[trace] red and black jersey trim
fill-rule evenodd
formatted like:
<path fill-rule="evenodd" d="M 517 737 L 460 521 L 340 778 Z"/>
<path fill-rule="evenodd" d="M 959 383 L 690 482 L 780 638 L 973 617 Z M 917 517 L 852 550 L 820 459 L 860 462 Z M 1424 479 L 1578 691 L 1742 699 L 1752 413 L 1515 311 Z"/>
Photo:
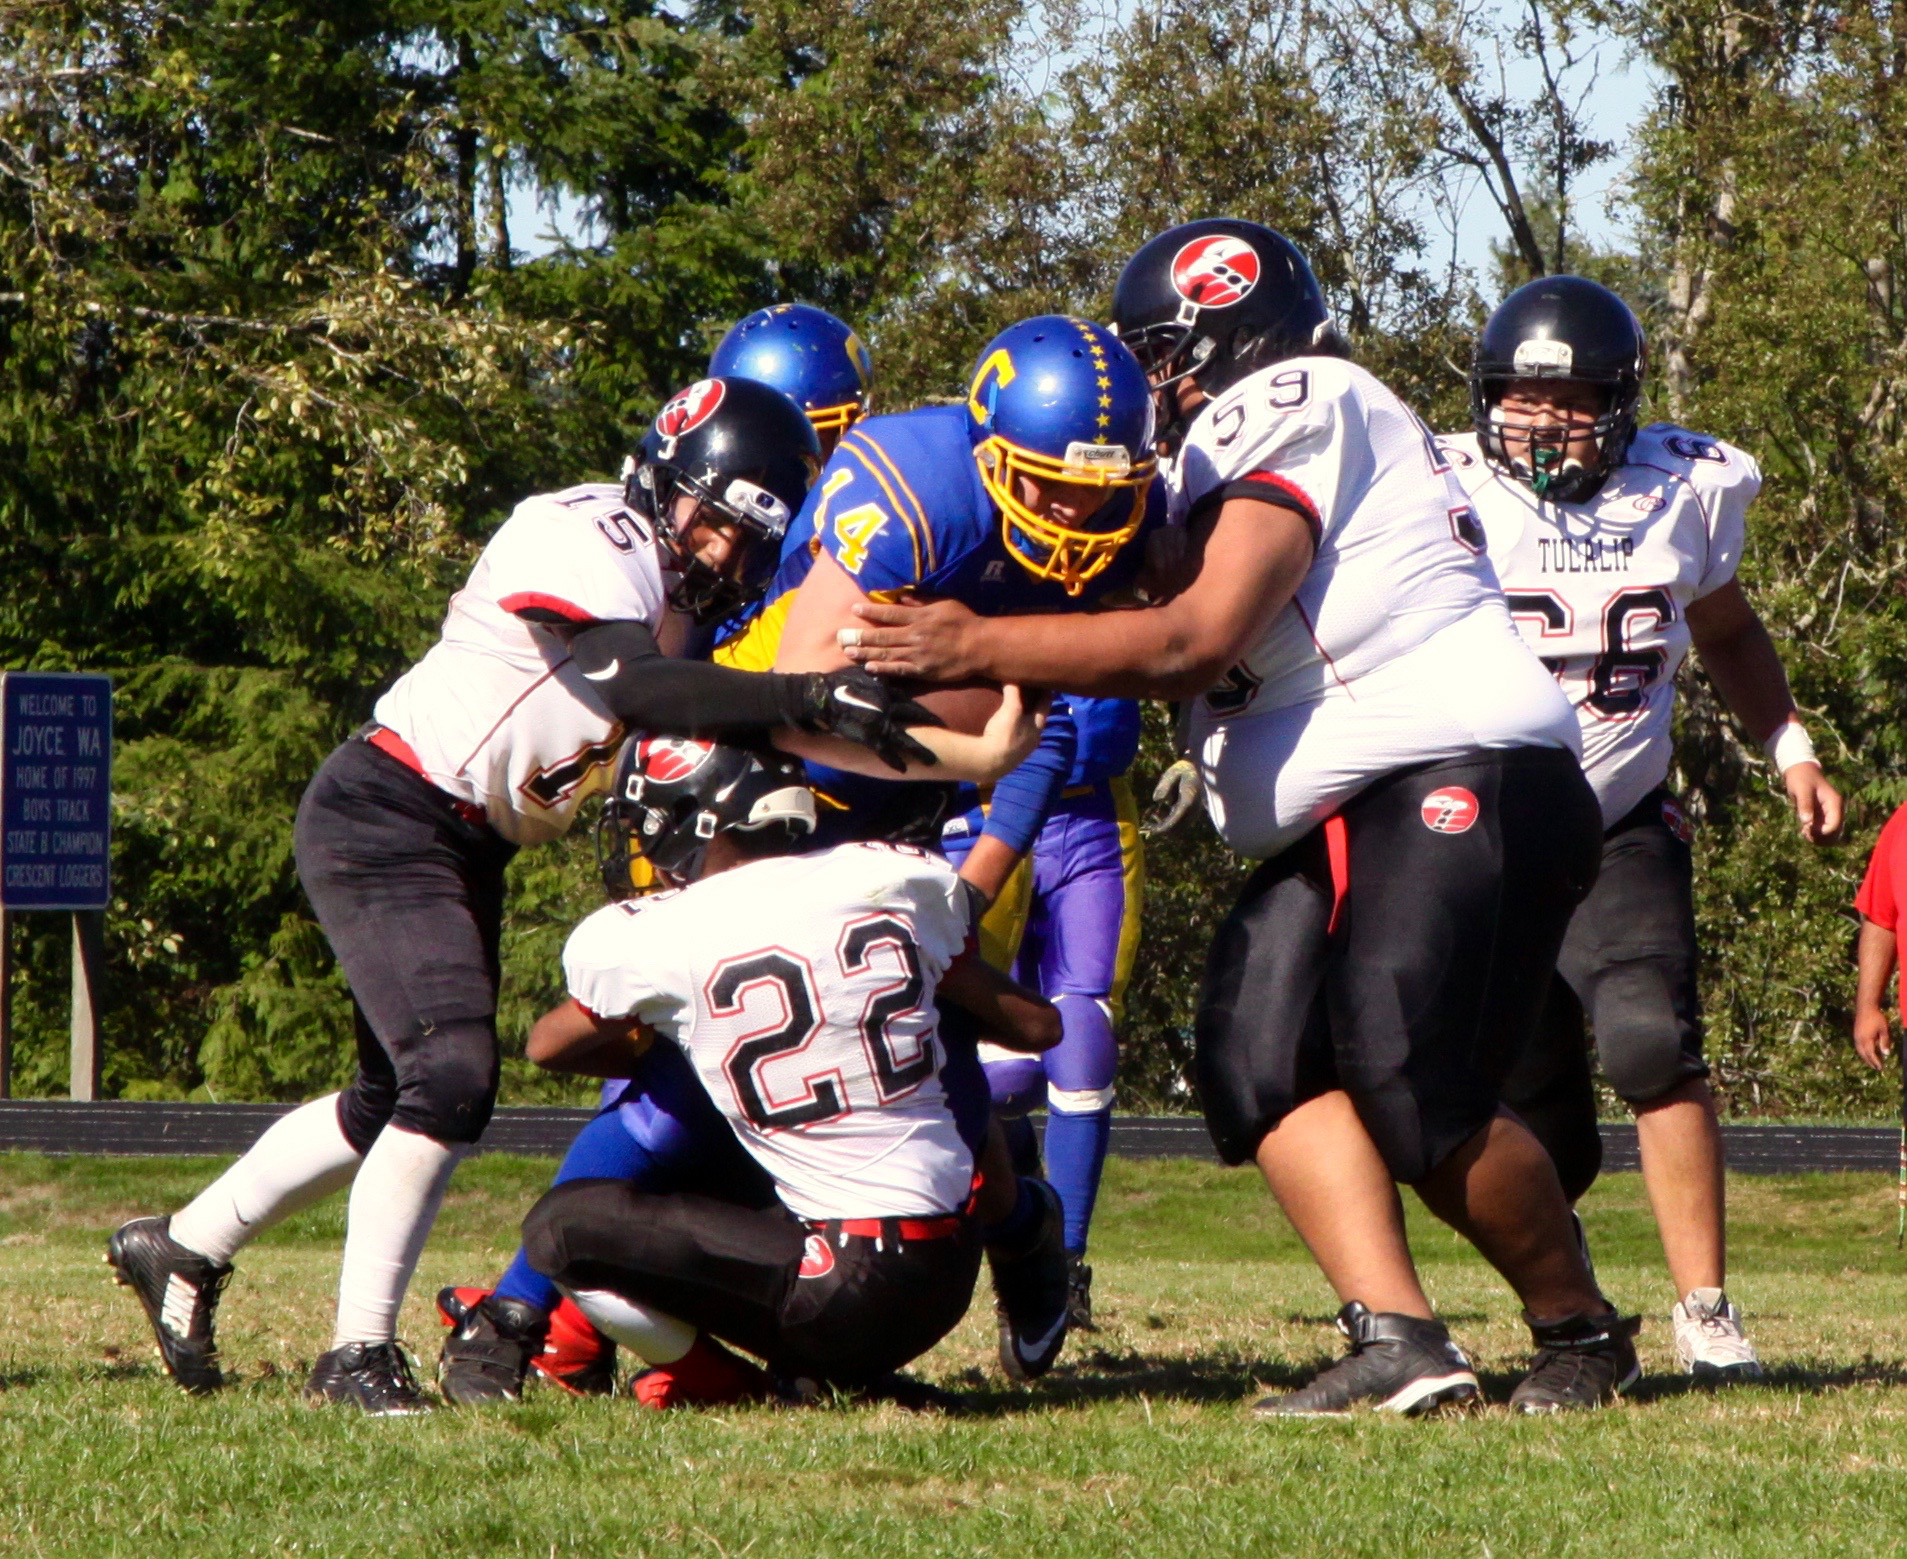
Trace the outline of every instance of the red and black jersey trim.
<path fill-rule="evenodd" d="M 540 592 L 518 592 L 500 598 L 499 603 L 504 610 L 531 621 L 581 624 L 596 621 L 593 615 L 563 598 Z"/>
<path fill-rule="evenodd" d="M 1323 527 L 1318 507 L 1297 485 L 1273 472 L 1261 469 L 1247 473 L 1218 485 L 1201 496 L 1190 512 L 1188 523 L 1197 521 L 1231 499 L 1246 499 L 1285 508 L 1303 518 L 1311 532 L 1314 546 L 1321 541 Z"/>

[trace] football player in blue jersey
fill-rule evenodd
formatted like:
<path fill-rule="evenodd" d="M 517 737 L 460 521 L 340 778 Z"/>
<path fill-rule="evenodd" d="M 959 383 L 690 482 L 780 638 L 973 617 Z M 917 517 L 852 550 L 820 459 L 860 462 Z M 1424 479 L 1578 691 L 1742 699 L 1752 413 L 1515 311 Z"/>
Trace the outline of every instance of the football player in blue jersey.
<path fill-rule="evenodd" d="M 1102 601 L 1132 585 L 1140 563 L 1133 537 L 1162 518 L 1162 504 L 1147 512 L 1153 463 L 1151 391 L 1136 360 L 1103 326 L 1052 315 L 1016 324 L 988 345 L 971 380 L 966 403 L 871 419 L 849 428 L 823 472 L 821 487 L 840 502 L 808 504 L 794 523 L 764 612 L 714 654 L 717 662 L 750 670 L 784 669 L 783 660 L 845 665 L 834 638 L 856 600 L 911 589 L 961 599 L 984 611 L 1052 610 Z M 573 1389 L 606 1390 L 613 1374 L 607 1346 L 520 1253 L 486 1305 L 482 1288 L 444 1289 L 438 1304 L 455 1331 L 445 1345 L 442 1379 L 446 1397 L 465 1402 L 516 1397 L 528 1366 Z M 605 1090 L 605 1111 L 578 1136 L 557 1176 L 622 1178 L 660 1184 L 729 1175 L 733 1138 L 711 1129 L 709 1101 L 676 1070 Z M 1003 1301 L 1001 1363 L 1018 1380 L 1040 1374 L 1054 1361 L 1065 1336 L 1066 1274 L 1060 1201 L 1044 1183 L 1008 1178 L 987 1188 L 989 1254 Z M 1071 721 L 1063 706 L 1049 716 L 1039 750 L 993 789 L 987 828 L 963 863 L 962 874 L 991 900 L 1031 842 L 1074 762 Z M 904 834 L 932 842 L 951 786 L 880 782 L 811 762 L 825 800 L 821 843 Z M 742 1195 L 743 1166 L 717 1194 Z M 976 1076 L 971 1092 L 984 1114 L 985 1088 Z"/>
<path fill-rule="evenodd" d="M 846 432 L 790 531 L 778 573 L 753 624 L 715 652 L 717 661 L 749 669 L 818 670 L 845 664 L 837 634 L 856 623 L 855 604 L 904 597 L 953 599 L 984 615 L 1084 609 L 1130 596 L 1144 560 L 1139 534 L 1163 523 L 1163 502 L 1153 497 L 1154 417 L 1150 387 L 1137 360 L 1106 327 L 1067 316 L 1040 316 L 1007 328 L 982 351 L 963 402 L 867 419 Z M 1055 1360 L 1065 1335 L 1064 1217 L 1058 1197 L 1041 1181 L 1026 1178 L 988 1187 L 989 1255 L 1001 1304 L 1000 1359 L 1015 1380 L 1038 1376 Z M 1070 715 L 1059 703 L 1040 751 L 993 789 L 984 819 L 960 872 L 992 901 L 1032 842 L 1074 763 Z M 810 762 L 811 779 L 837 805 L 820 830 L 824 840 L 939 822 L 921 815 L 926 788 L 841 774 Z"/>
<path fill-rule="evenodd" d="M 1062 1042 L 1044 1055 L 1026 1056 L 983 1043 L 981 1051 L 995 1109 L 1002 1115 L 1017 1170 L 1037 1173 L 1038 1152 L 1027 1110 L 1046 1104 L 1045 1171 L 1062 1203 L 1069 1274 L 1069 1329 L 1092 1330 L 1091 1269 L 1085 1262 L 1089 1230 L 1109 1139 L 1117 1058 L 1117 1029 L 1137 947 L 1143 887 L 1144 860 L 1136 807 L 1127 774 L 1138 752 L 1141 718 L 1137 701 L 1072 696 L 1065 700 L 1076 734 L 1076 757 L 1033 840 L 1030 854 L 1013 874 L 981 926 L 981 950 L 987 961 L 1055 1003 L 1062 1017 Z M 984 831 L 996 828 L 1001 783 L 989 808 L 976 807 L 947 823 L 942 848 L 957 862 Z"/>
<path fill-rule="evenodd" d="M 831 456 L 844 431 L 868 414 L 873 380 L 871 356 L 857 333 L 837 316 L 811 305 L 795 303 L 761 309 L 741 319 L 726 333 L 710 358 L 709 376 L 738 376 L 770 384 L 787 395 L 806 413 L 820 440 L 824 461 Z"/>

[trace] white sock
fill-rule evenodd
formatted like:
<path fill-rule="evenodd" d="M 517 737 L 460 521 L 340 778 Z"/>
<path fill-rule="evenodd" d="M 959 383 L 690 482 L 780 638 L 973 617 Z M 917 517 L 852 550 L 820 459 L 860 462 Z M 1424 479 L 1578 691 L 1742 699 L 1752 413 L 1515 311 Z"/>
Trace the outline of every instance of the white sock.
<path fill-rule="evenodd" d="M 445 1143 L 387 1124 L 365 1156 L 350 1196 L 334 1348 L 351 1342 L 384 1343 L 395 1339 L 398 1311 L 456 1166 L 470 1146 Z"/>
<path fill-rule="evenodd" d="M 690 1351 L 699 1329 L 676 1318 L 606 1290 L 563 1290 L 598 1329 L 616 1342 L 627 1347 L 650 1365 L 664 1365 L 676 1362 Z"/>
<path fill-rule="evenodd" d="M 177 1242 L 219 1264 L 228 1264 L 238 1250 L 265 1229 L 347 1184 L 362 1159 L 345 1138 L 337 1119 L 337 1093 L 307 1103 L 276 1121 L 232 1167 L 170 1220 L 170 1234 Z"/>

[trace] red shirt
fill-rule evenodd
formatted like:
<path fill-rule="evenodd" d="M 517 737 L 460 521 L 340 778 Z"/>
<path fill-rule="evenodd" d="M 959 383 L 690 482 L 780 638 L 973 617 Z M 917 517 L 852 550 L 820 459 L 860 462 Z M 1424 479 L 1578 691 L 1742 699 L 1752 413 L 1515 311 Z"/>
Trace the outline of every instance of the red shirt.
<path fill-rule="evenodd" d="M 1855 899 L 1855 907 L 1866 919 L 1887 930 L 1895 931 L 1901 917 L 1900 895 L 1907 890 L 1907 803 L 1892 814 L 1882 831 L 1871 856 L 1865 877 Z"/>

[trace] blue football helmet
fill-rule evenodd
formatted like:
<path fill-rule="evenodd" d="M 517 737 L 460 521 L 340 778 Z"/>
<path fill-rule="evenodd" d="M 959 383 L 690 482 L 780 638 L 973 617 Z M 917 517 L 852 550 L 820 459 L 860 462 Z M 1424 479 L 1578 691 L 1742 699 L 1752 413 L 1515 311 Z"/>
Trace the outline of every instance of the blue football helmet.
<path fill-rule="evenodd" d="M 784 304 L 756 311 L 734 324 L 715 349 L 707 372 L 712 377 L 742 377 L 770 384 L 796 402 L 807 414 L 818 434 L 843 431 L 867 413 L 872 389 L 872 364 L 867 350 L 856 332 L 830 312 L 806 304 Z"/>
<path fill-rule="evenodd" d="M 1153 396 L 1141 364 L 1108 328 L 1083 319 L 1051 314 L 1022 321 L 998 335 L 982 353 L 968 390 L 969 428 L 985 489 L 1002 514 L 1003 539 L 1011 555 L 1038 578 L 1058 580 L 1070 595 L 1077 595 L 1137 532 L 1145 505 L 1136 499 L 1117 528 L 1084 531 L 1031 511 L 1019 495 L 1016 477 L 1105 488 L 1143 490 L 1155 471 Z"/>

